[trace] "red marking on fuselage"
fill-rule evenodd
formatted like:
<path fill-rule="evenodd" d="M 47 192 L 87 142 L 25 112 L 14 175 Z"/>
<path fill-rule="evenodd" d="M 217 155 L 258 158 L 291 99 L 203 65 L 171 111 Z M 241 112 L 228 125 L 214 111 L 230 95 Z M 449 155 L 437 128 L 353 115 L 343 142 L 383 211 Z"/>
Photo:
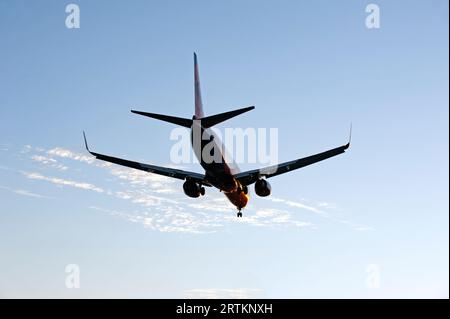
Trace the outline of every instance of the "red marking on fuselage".
<path fill-rule="evenodd" d="M 234 205 L 240 210 L 246 206 L 249 199 L 249 195 L 243 192 L 243 188 L 240 182 L 234 178 L 234 174 L 239 172 L 238 166 L 233 163 L 233 168 L 231 168 L 225 160 L 222 150 L 226 151 L 225 150 L 222 144 L 217 142 L 215 139 L 213 143 L 217 143 L 216 149 L 220 151 L 220 155 L 221 161 L 212 166 L 204 163 L 201 158 L 198 158 L 198 154 L 195 154 L 206 172 L 206 176 L 216 176 L 219 180 L 221 176 L 226 177 L 231 177 L 235 180 L 237 187 L 235 190 L 228 192 L 223 192 L 230 202 Z M 216 186 L 215 187 L 220 189 L 220 180 L 212 185 Z M 203 136 L 203 126 L 201 130 Z M 192 139 L 192 145 L 194 142 Z M 202 152 L 200 152 L 200 157 Z"/>

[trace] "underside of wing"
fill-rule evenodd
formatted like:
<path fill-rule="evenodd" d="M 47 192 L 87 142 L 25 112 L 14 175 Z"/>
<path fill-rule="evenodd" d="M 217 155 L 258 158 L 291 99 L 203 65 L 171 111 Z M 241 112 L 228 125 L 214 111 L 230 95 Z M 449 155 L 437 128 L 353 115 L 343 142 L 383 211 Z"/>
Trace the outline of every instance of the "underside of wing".
<path fill-rule="evenodd" d="M 253 183 L 262 178 L 268 178 L 272 177 L 289 172 L 290 171 L 304 167 L 343 153 L 349 148 L 350 142 L 347 144 L 339 147 L 320 153 L 314 155 L 283 163 L 267 167 L 244 172 L 236 174 L 235 177 L 238 180 L 244 185 L 248 185 Z"/>
<path fill-rule="evenodd" d="M 205 179 L 205 175 L 203 174 L 170 168 L 152 165 L 128 160 L 110 156 L 93 152 L 89 149 L 84 132 L 83 132 L 85 144 L 87 151 L 98 159 L 119 165 L 128 167 L 148 172 L 165 176 L 175 178 L 182 180 L 192 180 L 198 183 L 206 186 L 210 186 L 210 183 Z"/>

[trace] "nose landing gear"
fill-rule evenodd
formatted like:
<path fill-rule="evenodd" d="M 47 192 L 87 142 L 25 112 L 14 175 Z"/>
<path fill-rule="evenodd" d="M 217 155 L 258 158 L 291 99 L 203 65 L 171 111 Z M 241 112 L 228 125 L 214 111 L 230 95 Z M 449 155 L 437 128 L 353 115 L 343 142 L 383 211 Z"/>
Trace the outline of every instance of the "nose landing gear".
<path fill-rule="evenodd" d="M 242 213 L 240 209 L 237 214 L 237 217 L 240 218 L 242 217 Z"/>

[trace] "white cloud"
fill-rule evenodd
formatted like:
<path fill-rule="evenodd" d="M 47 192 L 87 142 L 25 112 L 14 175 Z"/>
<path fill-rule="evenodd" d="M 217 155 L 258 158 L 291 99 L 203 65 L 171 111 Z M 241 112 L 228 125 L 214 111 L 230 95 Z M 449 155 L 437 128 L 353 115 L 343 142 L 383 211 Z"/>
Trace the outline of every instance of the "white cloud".
<path fill-rule="evenodd" d="M 224 198 L 219 198 L 211 198 L 212 197 L 210 194 L 206 195 L 210 198 L 203 198 L 199 199 L 193 203 L 186 204 L 190 207 L 199 210 L 206 211 L 225 212 L 229 212 L 235 210 L 235 207 Z"/>
<path fill-rule="evenodd" d="M 293 217 L 289 211 L 271 208 L 263 208 L 265 209 L 255 211 L 257 213 L 247 216 L 242 219 L 243 221 L 256 226 L 273 227 L 292 227 L 292 226 L 301 228 L 302 227 L 312 227 L 315 225 L 310 222 L 301 221 Z"/>
<path fill-rule="evenodd" d="M 55 156 L 63 158 L 67 158 L 78 161 L 84 162 L 90 164 L 94 163 L 95 159 L 94 157 L 85 155 L 78 153 L 72 151 L 67 149 L 57 147 L 47 151 L 47 154 L 51 156 Z"/>
<path fill-rule="evenodd" d="M 185 298 L 190 299 L 250 299 L 261 298 L 263 294 L 263 289 L 245 288 L 233 288 L 229 289 L 217 288 L 198 288 L 194 289 L 185 290 L 184 293 Z"/>
<path fill-rule="evenodd" d="M 123 180 L 130 181 L 131 185 L 140 186 L 149 186 L 153 188 L 157 188 L 162 186 L 164 184 L 171 184 L 175 181 L 168 177 L 160 175 L 150 173 L 130 168 L 122 167 L 113 167 L 110 171 L 111 174 Z"/>
<path fill-rule="evenodd" d="M 354 225 L 354 228 L 353 229 L 357 231 L 373 231 L 374 229 L 373 227 L 360 225 Z"/>
<path fill-rule="evenodd" d="M 272 217 L 276 216 L 276 213 L 272 210 L 261 210 L 256 212 L 256 216 L 263 217 L 263 218 L 266 217 Z"/>
<path fill-rule="evenodd" d="M 178 202 L 174 200 L 167 198 L 159 196 L 155 196 L 150 194 L 144 190 L 137 191 L 135 190 L 126 190 L 124 191 L 119 191 L 115 193 L 116 197 L 123 199 L 130 200 L 134 203 L 140 204 L 146 206 L 158 206 L 164 204 L 177 204 Z"/>
<path fill-rule="evenodd" d="M 30 158 L 35 161 L 59 170 L 67 170 L 68 168 L 68 167 L 62 164 L 58 163 L 58 161 L 52 158 L 40 155 L 34 155 Z"/>
<path fill-rule="evenodd" d="M 133 203 L 131 212 L 118 211 L 95 206 L 90 208 L 105 212 L 132 222 L 140 224 L 144 227 L 162 232 L 209 233 L 225 228 L 227 224 L 245 224 L 257 227 L 283 228 L 287 227 L 316 229 L 316 225 L 308 221 L 300 220 L 293 209 L 297 209 L 310 212 L 323 217 L 329 217 L 325 210 L 329 205 L 323 202 L 316 205 L 270 196 L 261 208 L 256 200 L 245 208 L 243 218 L 236 218 L 236 208 L 219 192 L 214 188 L 207 188 L 205 197 L 194 199 L 186 197 L 182 191 L 181 182 L 161 175 L 153 174 L 100 161 L 89 155 L 80 154 L 68 149 L 58 147 L 48 150 L 38 149 L 28 145 L 24 149 L 28 152 L 37 151 L 41 153 L 33 155 L 32 159 L 54 169 L 66 171 L 58 165 L 68 166 L 61 164 L 59 160 L 67 159 L 103 168 L 111 175 L 112 179 L 104 179 L 116 189 L 107 189 L 88 183 L 55 177 L 49 177 L 37 172 L 29 173 L 21 172 L 29 179 L 46 181 L 57 185 L 68 186 L 100 193 Z M 366 230 L 363 225 L 353 224 L 349 227 L 359 230 Z M 76 169 L 70 172 L 76 174 Z M 282 209 L 281 203 L 287 209 Z"/>
<path fill-rule="evenodd" d="M 28 152 L 32 151 L 32 146 L 30 145 L 25 145 L 20 152 L 22 154 L 28 153 Z"/>
<path fill-rule="evenodd" d="M 11 146 L 11 144 L 9 143 L 0 143 L 0 151 L 4 151 L 5 152 L 9 151 L 9 150 Z"/>
<path fill-rule="evenodd" d="M 222 225 L 215 224 L 207 219 L 202 219 L 192 213 L 184 211 L 182 207 L 173 206 L 165 207 L 164 209 L 156 208 L 155 211 L 147 211 L 124 212 L 93 206 L 89 207 L 94 210 L 99 211 L 122 218 L 130 222 L 141 224 L 146 228 L 163 232 L 176 232 L 198 234 L 211 233 L 216 231 L 215 228 Z"/>
<path fill-rule="evenodd" d="M 317 205 L 317 207 L 322 208 L 326 208 L 331 209 L 329 208 L 335 209 L 336 207 L 336 205 L 325 202 L 319 202 Z"/>
<path fill-rule="evenodd" d="M 99 193 L 103 193 L 104 191 L 103 189 L 94 185 L 87 183 L 83 182 L 79 182 L 53 177 L 48 177 L 35 172 L 23 172 L 24 176 L 30 179 L 37 180 L 42 180 L 47 181 L 54 184 L 66 186 L 69 186 L 82 189 L 94 191 Z"/>
<path fill-rule="evenodd" d="M 36 198 L 50 198 L 50 197 L 42 195 L 25 190 L 21 189 L 15 189 L 3 186 L 0 186 L 0 189 L 6 190 L 14 193 L 20 195 Z"/>
<path fill-rule="evenodd" d="M 18 189 L 19 190 L 14 190 L 15 193 L 21 195 L 32 197 L 39 198 L 48 198 L 48 197 L 38 194 L 30 192 L 26 190 Z"/>
<path fill-rule="evenodd" d="M 275 197 L 267 197 L 266 199 L 270 200 L 270 201 L 278 203 L 282 203 L 291 207 L 299 208 L 318 214 L 323 215 L 327 214 L 325 212 L 316 207 L 299 202 L 294 201 Z"/>

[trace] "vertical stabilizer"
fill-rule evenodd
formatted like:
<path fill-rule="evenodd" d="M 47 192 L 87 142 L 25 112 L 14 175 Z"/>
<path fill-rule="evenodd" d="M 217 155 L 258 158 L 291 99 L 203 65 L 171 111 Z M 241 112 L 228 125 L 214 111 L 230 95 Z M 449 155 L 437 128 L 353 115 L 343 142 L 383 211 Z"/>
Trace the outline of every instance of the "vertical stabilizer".
<path fill-rule="evenodd" d="M 196 53 L 194 51 L 194 76 L 195 96 L 195 114 L 194 114 L 197 119 L 202 118 L 204 117 L 202 100 L 201 96 L 200 83 L 198 66 L 197 57 Z"/>

